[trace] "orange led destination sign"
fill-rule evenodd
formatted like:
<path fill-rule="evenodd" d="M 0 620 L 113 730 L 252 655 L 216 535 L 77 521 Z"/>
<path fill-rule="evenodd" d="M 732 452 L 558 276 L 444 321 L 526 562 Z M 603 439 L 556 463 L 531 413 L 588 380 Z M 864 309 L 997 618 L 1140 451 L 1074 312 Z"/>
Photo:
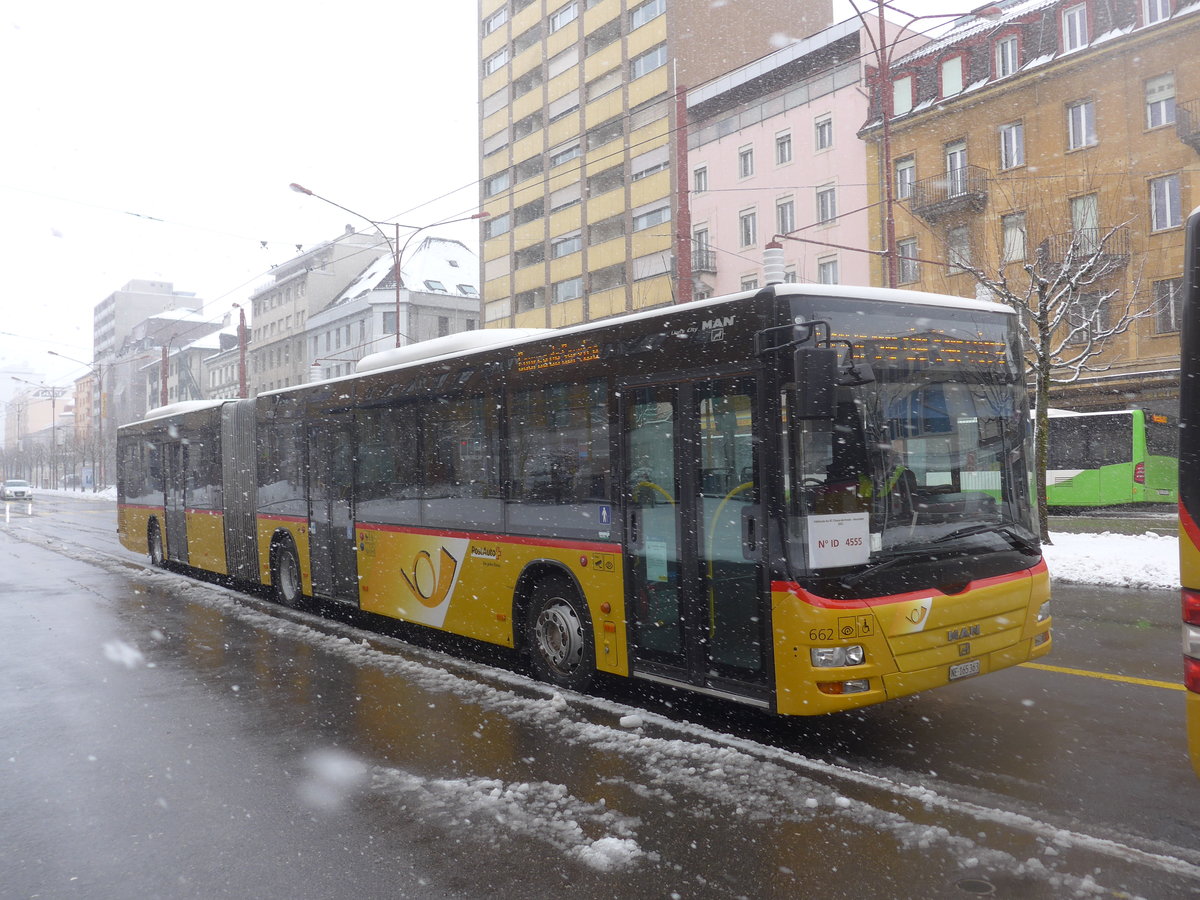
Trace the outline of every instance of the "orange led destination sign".
<path fill-rule="evenodd" d="M 553 369 L 599 360 L 601 355 L 599 346 L 589 341 L 584 341 L 577 344 L 564 343 L 556 345 L 543 352 L 537 353 L 530 353 L 523 351 L 516 351 L 516 369 L 519 373 Z"/>

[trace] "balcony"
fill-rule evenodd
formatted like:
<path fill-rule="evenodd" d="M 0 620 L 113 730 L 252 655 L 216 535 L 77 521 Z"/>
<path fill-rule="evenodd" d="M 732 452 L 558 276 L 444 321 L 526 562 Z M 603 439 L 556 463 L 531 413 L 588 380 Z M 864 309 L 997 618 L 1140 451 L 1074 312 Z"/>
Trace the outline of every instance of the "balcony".
<path fill-rule="evenodd" d="M 1176 132 L 1180 140 L 1200 154 L 1200 98 L 1182 103 L 1176 104 Z"/>
<path fill-rule="evenodd" d="M 988 171 L 982 167 L 967 165 L 940 175 L 919 180 L 913 184 L 910 202 L 913 212 L 929 222 L 935 222 L 949 215 L 966 211 L 980 212 L 986 207 L 987 195 Z"/>
<path fill-rule="evenodd" d="M 716 255 L 715 251 L 707 248 L 693 248 L 692 255 L 692 270 L 694 274 L 704 273 L 715 274 L 717 270 L 716 263 Z"/>
<path fill-rule="evenodd" d="M 1043 240 L 1036 248 L 1037 265 L 1044 273 L 1048 271 L 1057 273 L 1064 268 L 1076 270 L 1098 250 L 1096 274 L 1101 275 L 1128 264 L 1130 256 L 1129 230 L 1126 225 L 1113 228 L 1086 228 L 1052 235 Z"/>

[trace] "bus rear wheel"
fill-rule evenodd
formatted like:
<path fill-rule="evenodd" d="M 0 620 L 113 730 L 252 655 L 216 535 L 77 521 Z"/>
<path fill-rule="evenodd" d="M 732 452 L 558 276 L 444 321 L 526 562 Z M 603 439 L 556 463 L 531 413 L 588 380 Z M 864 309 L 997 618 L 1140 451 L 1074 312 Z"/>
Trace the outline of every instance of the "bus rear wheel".
<path fill-rule="evenodd" d="M 532 590 L 526 623 L 526 644 L 529 649 L 533 671 L 539 679 L 572 690 L 585 690 L 595 675 L 594 639 L 586 607 L 573 586 L 563 578 L 548 578 L 539 582 Z"/>
<path fill-rule="evenodd" d="M 151 520 L 148 527 L 147 540 L 148 554 L 151 565 L 155 567 L 163 567 L 165 562 L 165 558 L 160 527 L 157 520 Z"/>
<path fill-rule="evenodd" d="M 299 608 L 303 603 L 302 580 L 297 552 L 289 539 L 275 543 L 272 554 L 272 583 L 276 600 L 287 607 Z"/>

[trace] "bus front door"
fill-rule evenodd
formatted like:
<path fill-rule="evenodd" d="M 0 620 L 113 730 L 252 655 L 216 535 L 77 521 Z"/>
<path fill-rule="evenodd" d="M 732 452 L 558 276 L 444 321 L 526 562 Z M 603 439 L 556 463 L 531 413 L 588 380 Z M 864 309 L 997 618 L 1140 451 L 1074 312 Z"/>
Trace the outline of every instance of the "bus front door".
<path fill-rule="evenodd" d="M 750 376 L 689 382 L 623 386 L 626 568 L 630 579 L 631 653 L 636 674 L 750 700 L 766 696 L 765 640 L 769 620 L 768 596 L 763 583 L 763 526 L 756 473 L 754 381 Z"/>
<path fill-rule="evenodd" d="M 358 604 L 358 585 L 354 525 L 351 506 L 351 494 L 353 482 L 353 438 L 350 420 L 338 418 L 323 418 L 311 423 L 308 430 L 309 459 L 309 522 L 312 582 L 314 595 Z"/>

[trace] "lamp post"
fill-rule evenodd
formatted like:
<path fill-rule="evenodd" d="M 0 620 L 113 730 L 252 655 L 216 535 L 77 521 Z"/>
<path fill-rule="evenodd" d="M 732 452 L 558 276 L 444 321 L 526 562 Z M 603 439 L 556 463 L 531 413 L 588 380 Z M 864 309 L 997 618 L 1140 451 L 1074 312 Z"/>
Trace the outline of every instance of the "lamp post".
<path fill-rule="evenodd" d="M 239 349 L 238 376 L 239 380 L 239 398 L 243 399 L 247 398 L 248 394 L 246 361 L 247 351 L 247 339 L 246 323 L 244 307 L 237 303 L 232 303 L 233 308 L 239 309 L 238 343 Z"/>
<path fill-rule="evenodd" d="M 316 193 L 297 183 L 289 184 L 291 190 L 316 198 L 367 222 L 376 229 L 387 244 L 393 258 L 393 277 L 395 285 L 395 310 L 396 328 L 395 347 L 401 347 L 401 337 L 407 337 L 400 329 L 401 296 L 401 279 L 400 264 L 409 242 L 418 232 L 433 227 L 465 221 L 482 219 L 490 216 L 490 212 L 482 211 L 466 216 L 438 221 L 418 226 L 377 221 Z M 402 247 L 400 247 L 400 228 L 413 229 Z M 393 226 L 395 230 L 394 240 L 387 235 L 382 228 L 384 224 Z"/>
<path fill-rule="evenodd" d="M 32 386 L 43 392 L 48 392 L 52 410 L 51 425 L 50 472 L 50 488 L 57 488 L 57 430 L 56 425 L 57 419 L 56 404 L 59 388 L 34 382 L 15 376 L 11 376 L 13 380 Z M 44 481 L 41 487 L 45 488 Z"/>
<path fill-rule="evenodd" d="M 892 58 L 903 37 L 915 22 L 926 19 L 943 19 L 958 18 L 969 15 L 982 19 L 996 19 L 1002 14 L 997 6 L 986 6 L 974 11 L 913 16 L 897 32 L 889 43 L 886 34 L 885 8 L 908 15 L 891 7 L 885 0 L 876 0 L 878 39 L 873 35 L 864 15 L 854 0 L 850 0 L 850 4 L 871 42 L 877 63 L 882 127 L 881 150 L 884 187 L 884 237 L 887 286 L 892 289 L 898 287 L 898 262 L 896 254 L 894 207 L 894 174 L 892 165 L 890 124 L 894 108 L 894 91 L 890 75 Z"/>
<path fill-rule="evenodd" d="M 106 410 L 104 390 L 104 364 L 99 362 L 88 363 L 65 355 L 49 349 L 48 354 L 85 366 L 96 376 L 98 402 L 96 419 L 97 453 L 98 472 L 93 480 L 93 492 L 98 491 L 105 477 L 104 419 Z"/>

